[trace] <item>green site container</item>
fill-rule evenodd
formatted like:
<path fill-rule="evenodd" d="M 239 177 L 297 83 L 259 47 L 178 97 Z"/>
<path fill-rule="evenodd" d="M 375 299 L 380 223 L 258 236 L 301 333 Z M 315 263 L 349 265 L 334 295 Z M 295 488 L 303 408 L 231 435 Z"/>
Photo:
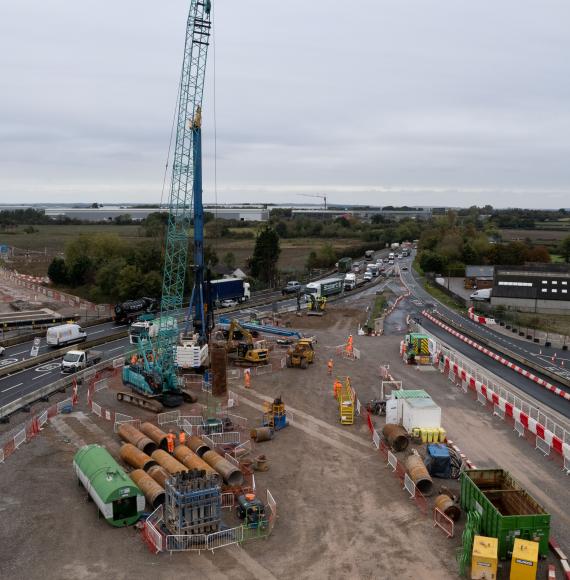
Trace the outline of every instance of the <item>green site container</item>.
<path fill-rule="evenodd" d="M 474 469 L 461 472 L 461 506 L 464 511 L 477 511 L 481 516 L 481 535 L 498 538 L 499 544 L 499 558 L 504 559 L 510 556 L 516 538 L 539 542 L 539 555 L 547 556 L 551 517 L 544 509 L 507 471 L 500 469 Z"/>
<path fill-rule="evenodd" d="M 118 527 L 132 525 L 137 522 L 145 507 L 145 498 L 140 490 L 104 447 L 95 444 L 82 447 L 75 455 L 73 465 L 76 475 L 98 507 L 104 518 L 112 525 Z"/>

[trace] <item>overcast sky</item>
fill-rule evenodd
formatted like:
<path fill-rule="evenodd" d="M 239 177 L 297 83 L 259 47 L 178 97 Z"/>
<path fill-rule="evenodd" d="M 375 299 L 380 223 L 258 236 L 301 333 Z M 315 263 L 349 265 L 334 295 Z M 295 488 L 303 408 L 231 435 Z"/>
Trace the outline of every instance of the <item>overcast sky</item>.
<path fill-rule="evenodd" d="M 333 203 L 452 205 L 491 204 L 495 206 L 570 207 L 570 2 L 566 0 L 292 0 L 214 0 L 215 49 L 210 49 L 204 123 L 204 157 L 205 201 L 214 203 L 214 75 L 215 71 L 217 131 L 217 202 L 320 202 L 296 194 L 325 192 Z M 181 61 L 189 0 L 5 0 L 0 3 L 0 202 L 157 202 L 160 198 Z"/>

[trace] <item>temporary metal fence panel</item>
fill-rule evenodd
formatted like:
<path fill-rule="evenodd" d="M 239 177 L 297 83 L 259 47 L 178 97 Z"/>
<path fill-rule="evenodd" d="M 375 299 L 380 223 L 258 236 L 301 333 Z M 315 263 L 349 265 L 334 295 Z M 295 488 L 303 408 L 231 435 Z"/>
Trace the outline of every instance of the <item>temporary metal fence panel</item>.
<path fill-rule="evenodd" d="M 0 463 L 3 463 L 4 461 L 4 452 L 3 447 L 0 447 Z"/>
<path fill-rule="evenodd" d="M 15 449 L 16 449 L 26 441 L 26 430 L 25 428 L 21 430 L 14 436 L 14 445 Z"/>
<path fill-rule="evenodd" d="M 221 496 L 221 505 L 222 509 L 226 509 L 233 508 L 235 504 L 235 497 L 233 493 L 222 493 Z"/>
<path fill-rule="evenodd" d="M 239 369 L 228 369 L 226 375 L 228 380 L 236 380 L 240 378 L 241 374 L 241 370 Z"/>
<path fill-rule="evenodd" d="M 163 517 L 163 507 L 161 504 L 156 510 L 149 515 L 145 522 L 147 532 L 158 552 L 163 551 L 163 535 L 159 532 L 158 527 L 159 523 Z"/>
<path fill-rule="evenodd" d="M 536 441 L 535 448 L 539 450 L 547 457 L 550 453 L 551 448 L 550 446 L 544 439 L 537 435 L 536 437 Z"/>
<path fill-rule="evenodd" d="M 166 551 L 172 552 L 177 551 L 196 551 L 200 552 L 207 549 L 208 537 L 204 534 L 196 534 L 194 535 L 170 535 L 166 536 Z"/>
<path fill-rule="evenodd" d="M 57 403 L 57 409 L 58 413 L 64 412 L 63 411 L 63 410 L 73 406 L 73 402 L 71 397 Z"/>
<path fill-rule="evenodd" d="M 380 442 L 380 437 L 377 431 L 376 432 L 375 428 L 372 434 L 372 439 L 373 443 L 377 450 L 378 448 L 379 450 Z"/>
<path fill-rule="evenodd" d="M 262 375 L 271 373 L 273 369 L 273 365 L 271 363 L 266 365 L 255 367 L 255 375 Z"/>
<path fill-rule="evenodd" d="M 266 490 L 267 504 L 271 510 L 273 516 L 277 516 L 277 506 L 276 502 L 274 498 L 269 490 Z"/>
<path fill-rule="evenodd" d="M 239 399 L 238 395 L 234 392 L 232 391 L 228 391 L 228 400 L 227 407 L 230 408 L 238 407 L 239 405 Z"/>
<path fill-rule="evenodd" d="M 455 383 L 455 376 L 456 376 L 451 367 L 450 368 L 448 374 L 448 378 L 451 382 Z"/>
<path fill-rule="evenodd" d="M 361 412 L 361 404 L 359 400 L 360 399 L 356 399 L 356 414 L 360 416 Z"/>
<path fill-rule="evenodd" d="M 214 446 L 223 445 L 238 445 L 240 442 L 240 433 L 236 431 L 229 431 L 231 432 L 213 433 L 203 437 L 203 440 L 208 439 L 211 441 Z"/>
<path fill-rule="evenodd" d="M 520 422 L 515 420 L 514 429 L 518 434 L 519 436 L 520 437 L 525 435 L 525 429 L 524 425 Z"/>
<path fill-rule="evenodd" d="M 563 471 L 568 475 L 570 475 L 570 457 L 564 456 Z"/>
<path fill-rule="evenodd" d="M 398 463 L 396 456 L 390 451 L 388 451 L 388 464 L 392 467 L 393 471 L 396 471 Z"/>
<path fill-rule="evenodd" d="M 355 347 L 353 349 L 353 354 L 355 359 L 358 360 L 361 358 L 361 351 Z"/>
<path fill-rule="evenodd" d="M 410 495 L 411 500 L 415 497 L 416 489 L 415 483 L 413 482 L 407 473 L 406 473 L 404 477 L 404 489 L 406 489 Z"/>
<path fill-rule="evenodd" d="M 48 414 L 47 410 L 44 410 L 38 417 L 38 425 L 40 429 L 47 423 L 48 419 Z"/>
<path fill-rule="evenodd" d="M 200 375 L 186 375 L 184 378 L 186 386 L 201 386 L 203 381 L 203 377 Z"/>
<path fill-rule="evenodd" d="M 126 420 L 117 420 L 116 413 L 115 418 L 114 428 L 114 432 L 117 433 L 121 425 L 125 424 L 129 424 L 136 428 L 136 429 L 140 429 L 141 421 L 141 420 L 137 418 L 133 418 Z"/>
<path fill-rule="evenodd" d="M 482 406 L 486 406 L 487 404 L 487 398 L 480 392 L 478 392 L 477 395 L 477 400 Z"/>
<path fill-rule="evenodd" d="M 94 402 L 92 402 L 92 404 L 91 409 L 93 413 L 100 417 L 101 417 L 102 409 L 100 405 Z"/>
<path fill-rule="evenodd" d="M 242 417 L 238 415 L 227 413 L 226 416 L 231 422 L 234 427 L 234 428 L 239 429 L 246 430 L 248 422 L 247 418 Z"/>
<path fill-rule="evenodd" d="M 239 526 L 237 527 L 213 533 L 207 536 L 207 548 L 212 551 L 215 549 L 242 542 L 244 537 L 244 526 Z"/>
<path fill-rule="evenodd" d="M 172 411 L 161 413 L 157 415 L 157 421 L 159 425 L 162 425 L 170 423 L 176 423 L 180 416 L 180 411 L 178 410 L 176 411 Z"/>
<path fill-rule="evenodd" d="M 95 382 L 94 385 L 94 392 L 97 392 L 106 388 L 108 388 L 108 380 L 106 379 L 102 379 L 100 380 Z"/>
<path fill-rule="evenodd" d="M 208 381 L 202 381 L 201 389 L 203 393 L 204 392 L 211 394 L 212 392 L 212 382 Z"/>
<path fill-rule="evenodd" d="M 112 365 L 114 369 L 120 368 L 124 366 L 124 359 L 123 357 L 119 357 L 114 359 L 113 358 Z"/>
<path fill-rule="evenodd" d="M 467 381 L 463 380 L 461 382 L 461 387 L 465 394 L 466 393 L 467 393 L 469 388 L 469 384 Z"/>
<path fill-rule="evenodd" d="M 438 508 L 434 507 L 433 516 L 434 527 L 437 526 L 446 534 L 448 538 L 452 538 L 454 535 L 454 521 Z"/>
<path fill-rule="evenodd" d="M 493 415 L 498 417 L 504 420 L 505 418 L 505 410 L 500 407 L 499 405 L 495 404 L 493 408 Z"/>
<path fill-rule="evenodd" d="M 244 442 L 236 446 L 233 452 L 236 457 L 239 457 L 243 455 L 247 455 L 247 454 L 252 452 L 252 441 L 253 440 L 249 439 Z"/>
<path fill-rule="evenodd" d="M 234 457 L 227 453 L 225 453 L 225 459 L 234 465 L 235 467 L 240 468 L 240 464 L 238 460 Z"/>

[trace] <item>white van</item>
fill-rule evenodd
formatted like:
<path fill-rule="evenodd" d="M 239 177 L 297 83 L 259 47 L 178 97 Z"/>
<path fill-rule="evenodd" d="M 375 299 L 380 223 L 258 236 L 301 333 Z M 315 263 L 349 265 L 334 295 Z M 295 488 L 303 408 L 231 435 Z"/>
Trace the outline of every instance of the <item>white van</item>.
<path fill-rule="evenodd" d="M 473 301 L 489 301 L 491 297 L 492 292 L 492 288 L 487 288 L 489 289 L 483 289 L 477 290 L 470 295 L 470 299 Z"/>
<path fill-rule="evenodd" d="M 69 323 L 48 328 L 46 335 L 46 339 L 47 345 L 54 346 L 60 346 L 72 343 L 85 341 L 87 337 L 87 333 L 77 324 Z"/>

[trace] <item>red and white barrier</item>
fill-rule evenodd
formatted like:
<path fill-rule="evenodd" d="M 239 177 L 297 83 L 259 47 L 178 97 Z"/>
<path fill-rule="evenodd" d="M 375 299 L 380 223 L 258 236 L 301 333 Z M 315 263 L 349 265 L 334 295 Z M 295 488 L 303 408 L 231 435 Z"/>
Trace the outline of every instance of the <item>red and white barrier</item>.
<path fill-rule="evenodd" d="M 543 425 L 523 411 L 501 397 L 482 382 L 478 380 L 456 363 L 452 363 L 448 356 L 443 355 L 443 363 L 441 372 L 445 374 L 453 374 L 456 381 L 461 381 L 467 384 L 468 388 L 475 391 L 484 403 L 488 402 L 492 404 L 494 409 L 498 409 L 497 415 L 506 419 L 507 417 L 513 419 L 516 425 L 522 425 L 523 430 L 522 435 L 526 429 L 555 451 L 564 457 L 570 457 L 570 445 L 566 443 Z"/>
<path fill-rule="evenodd" d="M 470 307 L 468 310 L 468 316 L 471 320 L 484 325 L 493 325 L 497 323 L 494 318 L 487 317 L 480 315 L 474 314 L 474 307 Z"/>
<path fill-rule="evenodd" d="M 490 350 L 452 328 L 433 316 L 426 310 L 421 313 L 429 320 L 465 343 L 495 360 L 506 366 L 515 372 L 531 380 L 546 389 L 563 398 L 570 401 L 570 394 L 528 371 L 504 358 L 500 355 Z"/>

